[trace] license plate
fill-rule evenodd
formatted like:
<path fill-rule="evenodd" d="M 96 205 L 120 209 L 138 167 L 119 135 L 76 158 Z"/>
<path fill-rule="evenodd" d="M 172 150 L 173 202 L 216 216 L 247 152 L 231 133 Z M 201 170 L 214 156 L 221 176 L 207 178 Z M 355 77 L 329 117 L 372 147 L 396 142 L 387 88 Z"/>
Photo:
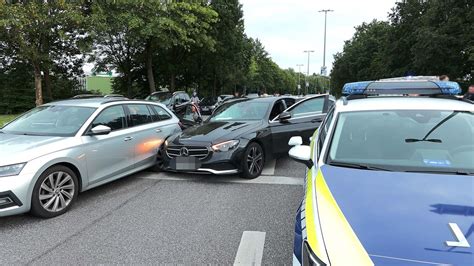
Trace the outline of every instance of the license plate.
<path fill-rule="evenodd" d="M 176 170 L 188 170 L 186 171 L 192 170 L 196 170 L 200 167 L 200 163 L 198 159 L 194 157 L 176 157 L 171 160 L 171 167 Z"/>

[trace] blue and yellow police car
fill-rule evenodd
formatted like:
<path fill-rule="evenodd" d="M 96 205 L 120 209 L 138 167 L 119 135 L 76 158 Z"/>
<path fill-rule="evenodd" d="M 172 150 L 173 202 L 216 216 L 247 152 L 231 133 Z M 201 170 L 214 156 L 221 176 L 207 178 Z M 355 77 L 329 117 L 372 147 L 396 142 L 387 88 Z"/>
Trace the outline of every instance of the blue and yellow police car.
<path fill-rule="evenodd" d="M 349 83 L 343 87 L 344 97 L 338 100 L 312 138 L 310 146 L 302 145 L 302 137 L 292 137 L 289 142 L 292 147 L 289 153 L 290 157 L 306 165 L 305 195 L 296 215 L 293 264 L 319 265 L 474 265 L 474 104 L 454 97 L 461 92 L 458 83 L 410 77 L 373 81 Z"/>

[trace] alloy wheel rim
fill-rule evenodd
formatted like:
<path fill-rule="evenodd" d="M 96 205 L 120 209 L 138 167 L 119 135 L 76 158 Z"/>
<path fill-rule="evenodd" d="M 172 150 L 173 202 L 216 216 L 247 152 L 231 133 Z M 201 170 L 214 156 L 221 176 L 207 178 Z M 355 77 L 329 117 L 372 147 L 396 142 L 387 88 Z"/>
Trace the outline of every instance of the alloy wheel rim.
<path fill-rule="evenodd" d="M 39 189 L 39 201 L 42 207 L 46 210 L 50 212 L 58 212 L 64 210 L 70 204 L 72 200 L 74 195 L 75 185 L 73 180 L 71 176 L 67 173 L 60 171 L 52 173 L 49 176 L 43 180 Z"/>
<path fill-rule="evenodd" d="M 261 151 L 261 150 L 256 147 L 252 147 L 249 152 L 248 156 L 247 157 L 247 164 L 250 174 L 254 175 L 258 173 L 262 170 L 263 166 L 263 155 Z"/>

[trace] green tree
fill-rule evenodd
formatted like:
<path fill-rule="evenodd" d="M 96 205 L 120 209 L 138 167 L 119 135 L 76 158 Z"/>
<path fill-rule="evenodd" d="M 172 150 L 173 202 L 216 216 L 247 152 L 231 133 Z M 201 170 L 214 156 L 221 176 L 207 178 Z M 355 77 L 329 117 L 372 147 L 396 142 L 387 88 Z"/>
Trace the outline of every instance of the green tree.
<path fill-rule="evenodd" d="M 212 48 L 215 42 L 208 34 L 217 17 L 217 13 L 210 8 L 206 1 L 166 1 L 160 0 L 140 1 L 125 0 L 117 2 L 103 1 L 97 2 L 94 7 L 94 13 L 95 21 L 99 21 L 101 26 L 98 32 L 108 32 L 108 35 L 98 39 L 103 46 L 99 48 L 100 52 L 108 58 L 106 60 L 116 66 L 120 66 L 119 70 L 131 72 L 133 68 L 133 61 L 142 62 L 145 67 L 149 91 L 154 93 L 156 86 L 154 68 L 154 58 L 164 56 L 164 51 L 179 48 L 187 51 L 192 47 L 206 46 Z M 131 74 L 123 72 L 128 78 Z M 111 52 L 113 47 L 116 52 Z M 119 22 L 121 25 L 114 24 Z"/>
<path fill-rule="evenodd" d="M 84 26 L 83 7 L 77 3 L 62 1 L 9 1 L 13 3 L 0 3 L 0 38 L 4 54 L 8 55 L 12 61 L 21 61 L 26 62 L 33 68 L 35 89 L 35 104 L 40 106 L 43 102 L 42 78 L 44 74 L 48 95 L 52 98 L 52 93 L 50 89 L 50 71 L 55 68 L 68 71 L 68 64 L 78 65 L 76 61 L 80 61 L 81 57 L 76 57 L 87 45 L 88 38 Z"/>
<path fill-rule="evenodd" d="M 356 27 L 356 31 L 352 39 L 345 42 L 344 48 L 342 53 L 337 53 L 334 58 L 333 68 L 331 72 L 331 82 L 336 89 L 336 94 L 340 94 L 340 90 L 345 83 L 354 81 L 378 79 L 390 76 L 390 70 L 387 66 L 387 57 L 388 35 L 390 31 L 390 26 L 388 22 L 374 21 L 370 23 L 364 23 L 360 26 Z"/>
<path fill-rule="evenodd" d="M 474 24 L 472 20 L 474 13 L 474 6 L 470 0 L 433 0 L 427 1 L 408 0 L 397 2 L 389 15 L 389 22 L 374 22 L 356 27 L 356 32 L 351 40 L 345 42 L 343 51 L 334 55 L 333 69 L 331 73 L 331 82 L 338 92 L 346 82 L 397 76 L 404 76 L 409 74 L 424 75 L 438 75 L 447 74 L 451 79 L 459 82 L 465 86 L 474 81 Z"/>

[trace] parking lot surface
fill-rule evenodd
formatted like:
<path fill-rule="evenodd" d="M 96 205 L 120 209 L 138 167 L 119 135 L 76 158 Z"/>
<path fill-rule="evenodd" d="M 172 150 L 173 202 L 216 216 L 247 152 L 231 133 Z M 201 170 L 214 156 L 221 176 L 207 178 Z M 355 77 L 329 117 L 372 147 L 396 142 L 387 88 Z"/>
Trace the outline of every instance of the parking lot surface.
<path fill-rule="evenodd" d="M 142 172 L 80 194 L 77 202 L 69 212 L 56 218 L 45 220 L 26 215 L 0 218 L 0 264 L 52 264 L 159 263 L 231 264 L 235 262 L 253 262 L 267 264 L 291 264 L 294 226 L 294 216 L 303 194 L 304 166 L 296 163 L 287 158 L 282 158 L 267 164 L 264 175 L 254 180 L 244 180 L 234 176 L 226 177 L 206 175 Z"/>

